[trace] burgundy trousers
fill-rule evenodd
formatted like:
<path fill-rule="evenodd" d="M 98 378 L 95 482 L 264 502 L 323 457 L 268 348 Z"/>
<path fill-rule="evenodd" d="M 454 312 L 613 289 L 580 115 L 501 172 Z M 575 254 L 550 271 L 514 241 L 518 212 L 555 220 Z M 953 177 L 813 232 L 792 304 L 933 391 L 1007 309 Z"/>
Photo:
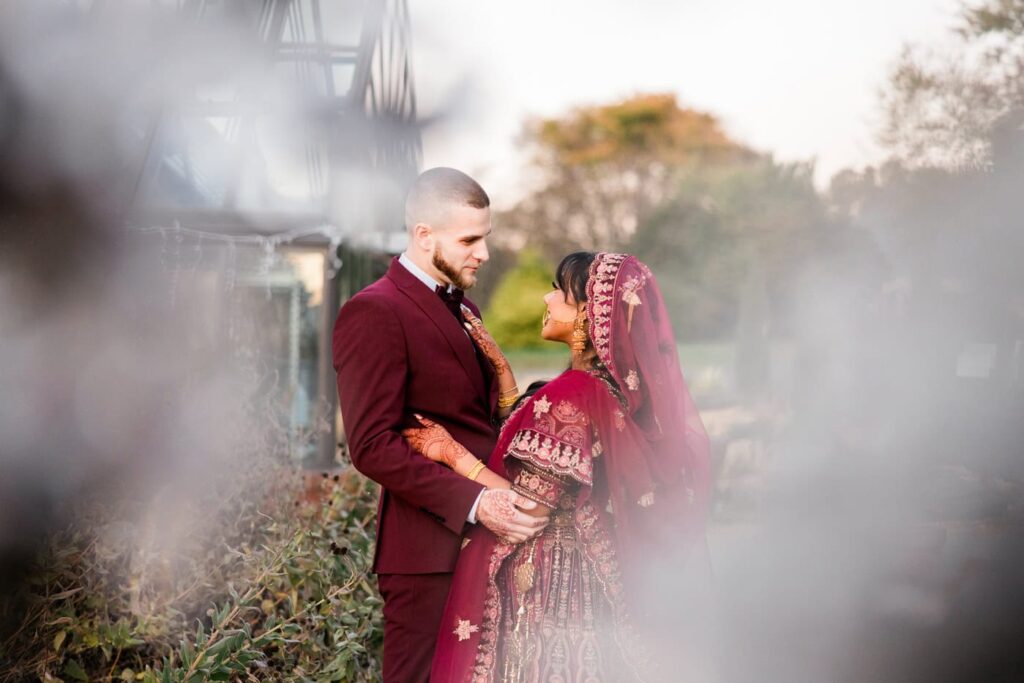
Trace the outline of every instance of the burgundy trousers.
<path fill-rule="evenodd" d="M 436 641 L 452 578 L 451 572 L 413 575 L 379 574 L 377 578 L 380 592 L 384 600 L 383 612 L 385 621 L 383 664 L 383 683 L 428 683 Z"/>

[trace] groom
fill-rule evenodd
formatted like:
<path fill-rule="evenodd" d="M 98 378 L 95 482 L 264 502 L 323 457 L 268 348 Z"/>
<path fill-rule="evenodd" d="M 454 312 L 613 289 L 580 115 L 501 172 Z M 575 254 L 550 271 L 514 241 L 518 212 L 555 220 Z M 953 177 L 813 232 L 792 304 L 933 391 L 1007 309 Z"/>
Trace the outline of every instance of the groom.
<path fill-rule="evenodd" d="M 489 259 L 486 239 L 491 230 L 490 199 L 477 182 L 462 172 L 447 168 L 434 168 L 419 175 L 406 200 L 405 217 L 409 248 L 392 262 L 385 276 L 350 299 L 341 309 L 334 329 L 333 353 L 342 413 L 354 467 L 381 485 L 374 565 L 384 603 L 385 626 L 383 676 L 385 683 L 427 682 L 442 614 L 465 528 L 480 522 L 500 536 L 533 536 L 540 522 L 517 508 L 530 509 L 536 505 L 507 490 L 489 490 L 414 451 L 399 432 L 415 423 L 414 412 L 438 422 L 479 459 L 486 462 L 496 442 L 495 419 L 498 389 L 493 369 L 462 327 L 461 302 L 479 317 L 477 306 L 461 295 L 476 282 L 478 269 Z"/>

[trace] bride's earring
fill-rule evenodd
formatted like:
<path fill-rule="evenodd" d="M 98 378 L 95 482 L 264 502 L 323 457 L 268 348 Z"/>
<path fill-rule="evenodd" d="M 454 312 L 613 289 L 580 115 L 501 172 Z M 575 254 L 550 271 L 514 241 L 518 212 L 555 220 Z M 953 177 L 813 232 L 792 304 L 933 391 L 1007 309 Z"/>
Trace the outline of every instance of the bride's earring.
<path fill-rule="evenodd" d="M 585 310 L 581 310 L 574 320 L 574 323 L 570 347 L 573 353 L 580 354 L 585 350 L 588 337 L 586 329 L 587 323 L 587 315 Z"/>

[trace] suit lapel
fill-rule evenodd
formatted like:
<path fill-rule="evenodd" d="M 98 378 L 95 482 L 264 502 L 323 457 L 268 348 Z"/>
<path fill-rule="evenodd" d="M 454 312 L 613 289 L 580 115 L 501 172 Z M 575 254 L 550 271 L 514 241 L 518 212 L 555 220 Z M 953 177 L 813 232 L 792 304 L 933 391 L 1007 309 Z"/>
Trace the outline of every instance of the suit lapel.
<path fill-rule="evenodd" d="M 418 306 L 443 335 L 468 376 L 472 384 L 479 394 L 483 395 L 485 391 L 484 379 L 477 359 L 474 345 L 458 322 L 440 298 L 398 262 L 397 256 L 392 261 L 386 276 L 394 281 L 401 291 Z"/>

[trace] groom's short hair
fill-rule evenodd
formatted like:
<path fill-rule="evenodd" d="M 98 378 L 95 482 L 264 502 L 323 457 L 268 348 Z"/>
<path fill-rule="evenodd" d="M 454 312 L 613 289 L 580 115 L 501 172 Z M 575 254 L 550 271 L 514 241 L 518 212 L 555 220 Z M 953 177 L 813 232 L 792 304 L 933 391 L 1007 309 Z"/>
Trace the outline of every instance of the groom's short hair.
<path fill-rule="evenodd" d="M 405 206 L 405 218 L 406 228 L 411 232 L 417 223 L 437 225 L 443 222 L 450 207 L 463 205 L 481 209 L 490 207 L 490 201 L 488 195 L 474 179 L 459 170 L 445 167 L 438 167 L 427 170 L 420 174 L 407 195 Z"/>

